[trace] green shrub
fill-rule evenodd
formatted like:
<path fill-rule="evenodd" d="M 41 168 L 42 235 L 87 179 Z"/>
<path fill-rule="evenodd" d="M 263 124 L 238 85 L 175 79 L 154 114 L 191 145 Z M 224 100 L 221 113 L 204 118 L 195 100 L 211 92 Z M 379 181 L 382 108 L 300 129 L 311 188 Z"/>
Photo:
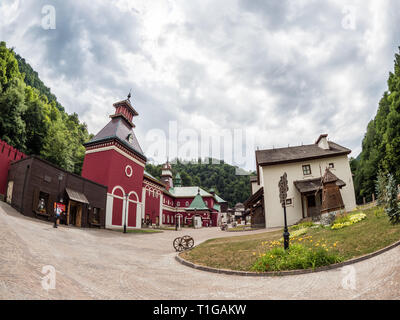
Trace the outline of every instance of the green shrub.
<path fill-rule="evenodd" d="M 288 270 L 316 268 L 327 265 L 339 262 L 343 260 L 340 256 L 335 253 L 330 252 L 324 248 L 308 248 L 300 244 L 292 244 L 288 250 L 285 251 L 283 247 L 276 247 L 263 254 L 261 254 L 252 267 L 252 270 L 258 272 L 273 271 Z"/>

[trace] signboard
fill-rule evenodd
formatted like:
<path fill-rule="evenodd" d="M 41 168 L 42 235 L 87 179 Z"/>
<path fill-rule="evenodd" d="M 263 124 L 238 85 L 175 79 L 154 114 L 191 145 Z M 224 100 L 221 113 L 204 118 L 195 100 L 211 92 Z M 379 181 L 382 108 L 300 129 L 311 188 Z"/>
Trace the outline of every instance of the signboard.
<path fill-rule="evenodd" d="M 289 190 L 288 185 L 287 176 L 286 171 L 281 177 L 279 183 L 278 182 L 279 190 L 279 196 L 282 207 L 285 207 L 285 204 L 287 196 L 287 191 Z"/>

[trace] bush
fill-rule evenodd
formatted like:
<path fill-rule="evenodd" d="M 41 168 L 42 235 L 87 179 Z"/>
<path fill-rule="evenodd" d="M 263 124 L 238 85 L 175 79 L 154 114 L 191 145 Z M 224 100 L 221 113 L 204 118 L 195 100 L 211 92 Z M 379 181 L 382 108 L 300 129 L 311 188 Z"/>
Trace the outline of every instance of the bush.
<path fill-rule="evenodd" d="M 343 260 L 339 255 L 331 252 L 324 248 L 308 248 L 300 244 L 292 244 L 288 250 L 286 250 L 282 247 L 276 247 L 261 255 L 257 260 L 252 267 L 252 270 L 258 272 L 273 271 L 288 270 L 316 268 L 327 265 L 339 262 Z"/>

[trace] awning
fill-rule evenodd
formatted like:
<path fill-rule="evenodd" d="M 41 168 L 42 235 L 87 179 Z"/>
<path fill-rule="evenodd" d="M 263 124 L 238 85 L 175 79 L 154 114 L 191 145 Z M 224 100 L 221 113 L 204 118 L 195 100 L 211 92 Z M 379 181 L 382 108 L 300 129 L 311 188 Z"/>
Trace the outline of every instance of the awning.
<path fill-rule="evenodd" d="M 300 193 L 303 193 L 314 192 L 322 188 L 322 185 L 321 178 L 317 178 L 315 179 L 311 179 L 294 181 L 294 184 Z M 342 180 L 338 179 L 335 183 L 341 188 L 347 184 Z"/>
<path fill-rule="evenodd" d="M 84 194 L 74 190 L 67 188 L 66 187 L 66 191 L 70 200 L 72 200 L 78 202 L 89 204 L 89 202 Z"/>
<path fill-rule="evenodd" d="M 247 199 L 244 203 L 245 208 L 249 208 L 251 206 L 255 204 L 262 199 L 263 195 L 264 195 L 263 191 L 263 187 L 261 187 L 261 188 Z"/>

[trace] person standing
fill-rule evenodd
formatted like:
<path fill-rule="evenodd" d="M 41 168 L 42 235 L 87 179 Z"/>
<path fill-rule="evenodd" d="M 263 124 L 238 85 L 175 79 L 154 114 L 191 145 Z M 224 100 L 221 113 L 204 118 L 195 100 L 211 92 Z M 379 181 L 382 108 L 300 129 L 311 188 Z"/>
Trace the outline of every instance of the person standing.
<path fill-rule="evenodd" d="M 61 214 L 61 209 L 56 203 L 55 212 L 55 217 L 54 226 L 52 227 L 57 228 L 57 224 Z"/>

